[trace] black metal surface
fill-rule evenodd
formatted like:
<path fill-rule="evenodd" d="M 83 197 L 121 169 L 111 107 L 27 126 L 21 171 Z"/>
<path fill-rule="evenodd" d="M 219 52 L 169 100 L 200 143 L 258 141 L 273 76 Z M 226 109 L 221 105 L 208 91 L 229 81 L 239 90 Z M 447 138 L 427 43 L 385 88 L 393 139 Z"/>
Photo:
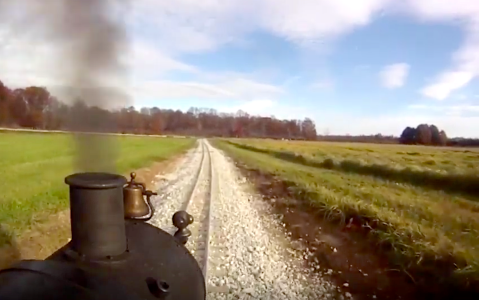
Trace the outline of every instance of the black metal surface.
<path fill-rule="evenodd" d="M 182 210 L 175 213 L 172 218 L 173 225 L 179 229 L 175 232 L 174 236 L 181 244 L 185 245 L 191 235 L 191 231 L 186 227 L 194 222 L 194 218 L 184 210 Z"/>
<path fill-rule="evenodd" d="M 177 300 L 204 300 L 206 296 L 206 289 L 203 275 L 199 266 L 194 258 L 185 247 L 178 242 L 171 235 L 149 224 L 137 221 L 127 220 L 126 225 L 128 244 L 128 254 L 124 260 L 113 263 L 80 261 L 76 262 L 77 266 L 116 280 L 127 289 L 134 291 L 144 299 L 159 299 L 151 291 L 151 284 L 147 285 L 147 280 L 155 279 L 158 283 L 162 282 L 168 284 L 168 295 L 166 299 Z M 60 261 L 72 259 L 67 255 L 65 255 L 68 245 L 51 255 L 48 259 Z"/>
<path fill-rule="evenodd" d="M 105 189 L 116 188 L 119 186 L 124 186 L 127 182 L 126 178 L 123 176 L 115 174 L 99 172 L 86 172 L 82 173 L 77 173 L 70 175 L 65 178 L 65 183 L 71 186 L 74 186 L 78 188 L 97 189 Z"/>
<path fill-rule="evenodd" d="M 29 299 L 38 300 L 91 300 L 95 299 L 112 300 L 141 300 L 138 296 L 126 289 L 120 284 L 107 278 L 101 277 L 94 272 L 88 272 L 78 268 L 74 265 L 55 261 L 23 261 L 6 270 L 0 271 L 0 299 L 5 300 L 25 300 Z"/>
<path fill-rule="evenodd" d="M 76 173 L 65 178 L 65 182 L 70 185 L 70 197 L 71 229 L 72 235 L 71 248 L 79 254 L 91 259 L 104 259 L 108 257 L 114 257 L 123 254 L 126 250 L 126 244 L 124 220 L 123 189 L 123 185 L 127 182 L 125 177 L 116 174 L 100 173 Z"/>
<path fill-rule="evenodd" d="M 0 272 L 0 300 L 54 299 L 61 300 L 111 300 L 163 299 L 176 300 L 206 300 L 206 290 L 204 277 L 197 262 L 187 249 L 175 238 L 164 231 L 138 220 L 125 220 L 123 189 L 127 179 L 118 175 L 102 173 L 79 173 L 66 177 L 65 182 L 70 185 L 70 198 L 72 241 L 58 250 L 44 261 L 23 261 L 16 265 Z M 193 222 L 192 216 L 183 211 L 174 214 L 173 221 L 183 239 L 187 238 L 188 234 L 186 227 Z M 148 205 L 152 205 L 148 198 L 154 194 L 150 192 L 147 196 Z"/>

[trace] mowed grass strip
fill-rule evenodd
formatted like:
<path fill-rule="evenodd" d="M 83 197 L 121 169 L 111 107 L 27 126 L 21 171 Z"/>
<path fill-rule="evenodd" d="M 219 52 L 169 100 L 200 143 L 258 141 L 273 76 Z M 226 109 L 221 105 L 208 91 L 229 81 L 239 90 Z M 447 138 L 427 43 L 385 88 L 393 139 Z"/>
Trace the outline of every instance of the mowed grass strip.
<path fill-rule="evenodd" d="M 0 226 L 10 235 L 18 235 L 38 219 L 68 208 L 68 187 L 64 182 L 64 177 L 74 172 L 75 147 L 72 136 L 65 134 L 11 133 L 0 133 Z M 156 138 L 142 137 L 117 137 L 119 149 L 117 164 L 117 171 L 122 174 L 148 165 L 153 162 L 165 160 L 176 154 L 180 154 L 194 145 L 195 139 Z M 13 237 L 11 236 L 0 235 L 0 246 Z"/>
<path fill-rule="evenodd" d="M 313 209 L 321 211 L 328 218 L 346 223 L 350 218 L 361 219 L 366 226 L 370 226 L 369 234 L 384 245 L 391 245 L 389 253 L 391 261 L 407 269 L 434 271 L 440 264 L 454 269 L 454 279 L 479 279 L 479 204 L 473 198 L 445 192 L 439 189 L 433 190 L 410 184 L 331 168 L 321 168 L 307 165 L 307 159 L 297 153 L 312 153 L 311 147 L 316 147 L 327 154 L 327 146 L 322 143 L 308 143 L 304 146 L 303 142 L 241 141 L 241 144 L 260 146 L 267 148 L 288 151 L 285 159 L 266 151 L 253 151 L 236 144 L 239 140 L 232 141 L 218 140 L 216 144 L 236 159 L 251 167 L 274 175 L 287 182 L 297 197 L 305 200 Z M 339 146 L 335 143 L 331 155 L 338 155 Z M 292 160 L 292 149 L 296 154 L 299 163 Z M 450 160 L 459 161 L 463 159 L 448 155 Z M 374 145 L 375 151 L 380 154 L 380 146 Z M 396 146 L 404 152 L 407 148 Z M 344 147 L 353 147 L 350 143 Z M 359 148 L 366 147 L 360 144 Z"/>
<path fill-rule="evenodd" d="M 283 146 L 279 151 L 271 145 L 264 147 L 253 146 L 249 144 L 237 143 L 229 141 L 234 146 L 255 152 L 267 154 L 283 160 L 318 168 L 334 169 L 340 171 L 372 176 L 397 182 L 401 182 L 436 190 L 441 190 L 475 197 L 479 197 L 479 172 L 467 169 L 461 169 L 450 171 L 438 168 L 434 169 L 421 167 L 418 160 L 416 167 L 406 166 L 402 166 L 396 163 L 392 164 L 359 158 L 355 156 L 348 158 L 344 155 L 338 155 L 339 151 L 332 151 L 332 155 L 328 158 L 311 155 L 307 150 L 312 147 L 310 143 L 306 144 L 303 149 L 291 147 L 291 149 L 296 151 L 286 151 Z M 421 153 L 414 152 L 419 156 Z M 371 150 L 365 153 L 369 154 Z"/>
<path fill-rule="evenodd" d="M 392 168 L 396 168 L 400 169 L 407 168 L 418 171 L 432 171 L 444 174 L 470 174 L 479 172 L 479 150 L 475 148 L 430 147 L 423 146 L 351 143 L 295 141 L 260 140 L 254 139 L 236 140 L 232 139 L 231 141 L 252 146 L 278 151 L 284 151 L 295 152 L 321 160 L 330 158 L 336 161 L 351 160 L 370 165 L 375 164 L 386 165 Z"/>

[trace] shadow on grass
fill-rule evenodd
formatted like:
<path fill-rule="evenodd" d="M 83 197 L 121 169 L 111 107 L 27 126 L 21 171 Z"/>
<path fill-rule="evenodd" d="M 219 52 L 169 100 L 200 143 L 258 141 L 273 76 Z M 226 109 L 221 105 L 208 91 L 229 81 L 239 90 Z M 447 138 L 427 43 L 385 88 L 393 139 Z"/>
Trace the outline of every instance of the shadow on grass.
<path fill-rule="evenodd" d="M 460 194 L 468 196 L 479 197 L 479 176 L 471 175 L 453 174 L 455 175 L 437 173 L 428 171 L 416 171 L 409 168 L 401 169 L 396 169 L 383 165 L 365 165 L 355 161 L 345 160 L 338 162 L 331 159 L 326 159 L 323 161 L 316 161 L 292 152 L 268 150 L 232 142 L 228 140 L 228 143 L 238 148 L 269 155 L 282 160 L 312 167 L 342 171 L 365 175 L 372 176 L 397 182 L 401 182 L 431 189 Z"/>
<path fill-rule="evenodd" d="M 4 227 L 0 225 L 0 270 L 4 269 L 21 259 L 21 254 L 18 248 L 18 246 L 14 239 L 13 234 L 7 231 Z"/>

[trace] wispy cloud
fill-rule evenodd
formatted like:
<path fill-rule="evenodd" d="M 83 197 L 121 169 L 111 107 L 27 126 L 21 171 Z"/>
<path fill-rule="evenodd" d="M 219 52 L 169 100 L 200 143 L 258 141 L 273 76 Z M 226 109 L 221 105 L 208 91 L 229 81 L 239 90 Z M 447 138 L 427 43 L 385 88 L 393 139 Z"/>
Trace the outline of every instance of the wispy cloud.
<path fill-rule="evenodd" d="M 395 64 L 389 65 L 383 68 L 379 75 L 382 85 L 387 88 L 392 89 L 401 87 L 405 84 L 408 74 L 410 68 L 408 64 L 404 63 L 397 63 Z"/>
<path fill-rule="evenodd" d="M 453 91 L 461 88 L 467 85 L 475 76 L 473 72 L 467 71 L 446 71 L 441 74 L 435 79 L 434 83 L 431 84 L 422 89 L 421 92 L 424 96 L 438 100 L 446 100 Z"/>
<path fill-rule="evenodd" d="M 430 105 L 419 104 L 415 105 L 409 105 L 408 108 L 418 110 L 427 110 L 439 112 L 454 112 L 454 114 L 459 114 L 468 112 L 469 113 L 475 113 L 479 112 L 479 105 L 466 104 L 462 105 L 444 105 L 440 106 L 436 105 Z"/>
<path fill-rule="evenodd" d="M 256 99 L 242 103 L 238 105 L 222 105 L 218 108 L 222 111 L 227 112 L 234 113 L 240 110 L 246 112 L 251 115 L 273 116 L 277 118 L 290 119 L 303 119 L 309 115 L 310 115 L 310 111 L 302 107 L 283 103 L 270 99 Z"/>
<path fill-rule="evenodd" d="M 318 47 L 327 47 L 336 38 L 371 23 L 375 18 L 387 15 L 383 12 L 413 16 L 420 20 L 446 23 L 460 21 L 466 37 L 464 42 L 451 57 L 451 64 L 420 90 L 425 97 L 442 100 L 468 84 L 479 74 L 479 6 L 477 0 L 356 0 L 357 1 L 305 0 L 205 0 L 205 1 L 177 0 L 177 1 L 138 0 L 132 1 L 132 18 L 128 19 L 129 32 L 131 33 L 131 51 L 124 55 L 131 70 L 131 82 L 126 86 L 136 102 L 142 99 L 231 99 L 244 101 L 244 109 L 280 116 L 310 114 L 312 111 L 294 110 L 295 105 L 281 104 L 277 101 L 299 78 L 297 74 L 288 74 L 291 77 L 282 84 L 274 84 L 264 75 L 239 73 L 233 69 L 212 73 L 185 62 L 184 55 L 211 52 L 226 45 L 243 45 L 249 33 L 265 32 L 290 42 L 296 46 L 317 45 Z M 59 85 L 62 83 L 62 66 L 59 64 L 55 50 L 46 43 L 31 43 L 28 36 L 14 34 L 14 26 L 10 35 L 5 29 L 18 14 L 12 13 L 3 16 L 0 20 L 0 76 L 10 86 L 37 84 L 48 86 Z M 405 84 L 410 68 L 405 63 L 396 64 L 383 70 L 382 81 L 387 88 L 399 88 Z M 0 3 L 13 3 L 21 13 L 22 5 L 29 5 L 39 0 L 0 1 Z M 316 88 L 331 87 L 333 81 L 319 79 L 311 85 Z M 187 80 L 174 78 L 171 72 L 187 74 Z M 363 123 L 376 131 L 378 120 Z M 344 118 L 344 128 L 350 128 L 351 118 Z M 407 121 L 397 117 L 394 127 Z M 457 119 L 448 119 L 448 126 L 455 126 Z M 422 119 L 423 115 L 415 116 L 411 124 Z M 330 124 L 337 124 L 336 119 L 326 126 L 330 126 L 333 134 L 335 130 Z M 301 77 L 301 81 L 308 82 L 311 78 Z M 366 66 L 356 68 L 364 71 Z M 237 109 L 240 104 L 229 109 Z M 359 130 L 366 127 L 353 128 Z M 323 116 L 316 118 L 321 121 Z"/>
<path fill-rule="evenodd" d="M 135 78 L 147 78 L 173 70 L 193 71 L 194 67 L 183 63 L 177 58 L 186 53 L 199 53 L 216 49 L 226 44 L 242 43 L 245 34 L 259 30 L 263 30 L 299 44 L 313 40 L 321 41 L 347 32 L 358 26 L 363 26 L 372 20 L 373 15 L 383 7 L 387 0 L 358 0 L 353 3 L 330 0 L 307 0 L 300 3 L 288 0 L 262 0 L 258 1 L 244 0 L 221 1 L 217 0 L 198 1 L 186 0 L 171 1 L 140 0 L 132 2 L 131 17 L 128 22 L 129 31 L 132 35 L 133 46 L 132 54 L 125 57 L 134 68 Z M 50 70 L 55 66 L 56 58 L 55 53 L 41 51 L 38 45 L 33 46 L 25 36 L 7 36 L 2 33 L 1 38 L 4 46 L 15 40 L 19 42 L 14 49 L 0 46 L 1 68 L 2 77 L 16 78 L 25 72 L 23 65 L 28 61 L 33 72 L 28 72 L 33 77 L 42 78 L 46 77 L 55 82 L 63 76 L 53 76 Z M 0 20 L 2 27 L 14 30 L 14 24 L 25 7 L 36 3 L 32 0 L 17 0 L 14 4 L 8 5 L 12 10 Z M 9 62 L 10 67 L 5 67 L 5 62 Z"/>
<path fill-rule="evenodd" d="M 473 78 L 479 75 L 479 6 L 476 0 L 460 0 L 456 1 L 436 0 L 430 0 L 418 1 L 408 0 L 408 10 L 418 17 L 426 21 L 461 22 L 466 36 L 465 41 L 455 53 L 453 53 L 450 67 L 438 74 L 434 80 L 420 91 L 424 96 L 438 100 L 446 100 L 452 92 L 460 89 L 470 83 Z"/>
<path fill-rule="evenodd" d="M 258 97 L 274 97 L 284 92 L 280 87 L 268 84 L 257 82 L 243 78 L 238 78 L 234 79 L 213 82 L 195 81 L 190 81 L 186 82 L 182 81 L 160 80 L 140 81 L 134 85 L 134 97 L 140 99 L 155 99 L 159 100 L 182 99 L 207 99 L 236 100 L 249 101 Z"/>
<path fill-rule="evenodd" d="M 311 84 L 310 87 L 313 89 L 317 89 L 321 90 L 326 89 L 330 89 L 334 87 L 334 83 L 333 80 L 329 79 L 322 79 L 324 80 L 319 80 Z"/>

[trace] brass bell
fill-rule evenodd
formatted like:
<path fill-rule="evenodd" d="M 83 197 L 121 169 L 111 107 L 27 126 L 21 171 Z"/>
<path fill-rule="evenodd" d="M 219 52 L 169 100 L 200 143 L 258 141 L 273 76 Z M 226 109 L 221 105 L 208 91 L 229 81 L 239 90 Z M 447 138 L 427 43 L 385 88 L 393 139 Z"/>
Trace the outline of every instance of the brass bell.
<path fill-rule="evenodd" d="M 129 182 L 123 187 L 123 191 L 125 216 L 126 219 L 141 220 L 146 221 L 152 218 L 154 212 L 154 208 L 151 204 L 150 197 L 158 194 L 148 190 L 147 191 L 144 184 L 135 181 L 136 173 L 130 173 L 131 178 Z M 145 200 L 143 196 L 146 196 L 146 200 Z"/>

